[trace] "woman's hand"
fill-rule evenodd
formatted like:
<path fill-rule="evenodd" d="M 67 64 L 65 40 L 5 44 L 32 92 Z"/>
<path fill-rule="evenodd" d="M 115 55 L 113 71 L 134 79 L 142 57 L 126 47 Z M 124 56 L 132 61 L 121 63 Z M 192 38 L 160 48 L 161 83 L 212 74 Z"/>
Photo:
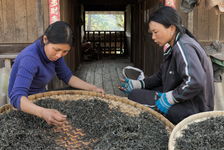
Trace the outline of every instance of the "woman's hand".
<path fill-rule="evenodd" d="M 67 116 L 62 114 L 58 111 L 54 109 L 50 109 L 44 108 L 41 114 L 41 118 L 42 118 L 50 125 L 60 126 L 64 123 L 66 122 L 66 118 Z"/>
<path fill-rule="evenodd" d="M 98 92 L 104 94 L 105 94 L 105 91 L 101 88 L 97 88 L 99 87 L 94 86 L 94 88 L 92 88 L 92 91 Z"/>
<path fill-rule="evenodd" d="M 123 79 L 120 79 L 121 83 L 121 84 L 118 88 L 122 91 L 128 94 L 134 89 L 138 89 L 145 88 L 145 84 L 143 80 L 134 80 L 127 78 Z"/>
<path fill-rule="evenodd" d="M 106 92 L 101 88 L 99 88 L 92 84 L 86 82 L 73 75 L 69 81 L 68 84 L 69 85 L 72 87 L 85 90 L 97 92 L 104 94 Z"/>
<path fill-rule="evenodd" d="M 20 104 L 21 106 L 21 110 L 27 113 L 34 115 L 43 119 L 50 125 L 60 126 L 61 125 L 66 122 L 66 118 L 67 116 L 62 114 L 58 111 L 54 109 L 50 109 L 41 107 L 31 102 L 27 97 L 23 96 L 22 95 Z"/>

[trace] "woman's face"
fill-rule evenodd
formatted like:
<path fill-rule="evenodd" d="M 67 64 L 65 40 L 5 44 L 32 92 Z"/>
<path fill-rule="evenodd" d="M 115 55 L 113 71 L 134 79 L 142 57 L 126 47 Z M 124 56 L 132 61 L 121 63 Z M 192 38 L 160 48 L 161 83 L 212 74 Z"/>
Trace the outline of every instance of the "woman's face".
<path fill-rule="evenodd" d="M 152 38 L 156 44 L 160 45 L 158 46 L 163 46 L 167 43 L 171 44 L 173 43 L 170 43 L 173 39 L 175 33 L 175 29 L 174 26 L 171 25 L 171 26 L 167 28 L 163 25 L 159 23 L 154 21 L 150 21 L 149 26 L 149 32 L 153 33 L 152 34 Z"/>
<path fill-rule="evenodd" d="M 47 56 L 49 60 L 54 61 L 55 61 L 64 56 L 67 55 L 71 48 L 69 44 L 58 44 L 48 43 L 48 41 L 46 37 L 43 37 L 43 40 L 45 44 L 44 48 L 46 56 Z"/>

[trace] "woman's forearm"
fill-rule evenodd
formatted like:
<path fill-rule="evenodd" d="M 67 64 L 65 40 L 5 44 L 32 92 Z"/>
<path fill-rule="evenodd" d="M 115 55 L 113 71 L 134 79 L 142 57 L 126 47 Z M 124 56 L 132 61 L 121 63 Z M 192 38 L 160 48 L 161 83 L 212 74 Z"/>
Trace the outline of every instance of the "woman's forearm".
<path fill-rule="evenodd" d="M 35 104 L 28 100 L 28 98 L 24 96 L 21 97 L 21 102 L 20 104 L 21 110 L 27 113 L 34 115 L 43 119 L 50 125 L 54 125 L 59 126 L 63 124 L 66 120 L 66 115 L 61 114 L 60 112 L 54 109 L 50 109 L 41 107 Z"/>
<path fill-rule="evenodd" d="M 68 85 L 70 85 L 72 87 L 85 90 L 94 90 L 96 87 L 97 89 L 97 87 L 84 81 L 80 79 L 75 76 L 72 76 L 68 83 Z"/>
<path fill-rule="evenodd" d="M 37 105 L 28 100 L 28 98 L 24 96 L 22 96 L 21 99 L 20 106 L 21 110 L 25 112 L 39 117 L 42 118 L 42 113 L 44 108 Z"/>

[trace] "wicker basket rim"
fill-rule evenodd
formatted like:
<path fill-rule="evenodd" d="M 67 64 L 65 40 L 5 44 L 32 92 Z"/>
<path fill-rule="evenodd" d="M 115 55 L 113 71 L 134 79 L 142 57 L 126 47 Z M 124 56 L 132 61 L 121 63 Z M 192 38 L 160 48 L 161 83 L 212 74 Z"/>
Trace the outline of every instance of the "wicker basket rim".
<path fill-rule="evenodd" d="M 140 109 L 148 112 L 158 119 L 168 128 L 169 132 L 170 132 L 173 130 L 174 126 L 169 120 L 164 117 L 164 116 L 148 107 L 145 106 L 130 100 L 128 98 L 124 97 L 117 96 L 109 94 L 103 94 L 95 92 L 90 91 L 78 90 L 62 90 L 58 91 L 52 91 L 35 94 L 28 96 L 28 99 L 32 101 L 34 101 L 37 99 L 49 96 L 56 95 L 61 95 L 70 94 L 75 95 L 75 94 L 79 95 L 92 96 L 101 98 L 108 99 L 116 101 L 119 101 L 126 104 L 136 107 Z M 7 104 L 0 107 L 0 113 L 3 113 L 9 111 L 13 109 L 13 106 L 9 104 Z"/>
<path fill-rule="evenodd" d="M 224 111 L 209 111 L 207 112 L 203 112 L 196 114 L 190 116 L 186 118 L 177 124 L 172 131 L 169 139 L 168 145 L 168 149 L 170 150 L 174 150 L 175 148 L 175 143 L 176 139 L 182 134 L 180 133 L 183 129 L 187 128 L 187 126 L 193 123 L 202 121 L 209 118 L 214 117 L 220 116 L 224 116 Z"/>

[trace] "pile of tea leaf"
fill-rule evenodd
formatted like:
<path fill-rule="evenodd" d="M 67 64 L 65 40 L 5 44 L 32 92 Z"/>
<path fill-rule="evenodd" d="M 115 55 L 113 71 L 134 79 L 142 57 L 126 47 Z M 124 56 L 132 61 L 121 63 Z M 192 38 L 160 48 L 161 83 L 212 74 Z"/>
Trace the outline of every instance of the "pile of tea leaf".
<path fill-rule="evenodd" d="M 7 113 L 3 114 L 0 115 L 0 150 L 27 150 L 34 149 L 32 150 L 40 149 L 38 150 L 45 149 L 54 149 L 63 150 L 63 148 L 55 144 L 54 138 L 58 135 L 54 133 L 50 130 L 53 126 L 50 126 L 43 120 L 39 118 L 32 115 L 27 114 L 23 112 L 14 110 Z"/>
<path fill-rule="evenodd" d="M 222 116 L 218 116 L 220 117 L 213 117 L 200 122 L 193 123 L 187 126 L 189 127 L 185 129 L 181 132 L 182 136 L 176 139 L 176 143 L 175 148 L 177 150 L 187 150 L 191 149 L 192 150 L 196 149 L 211 150 L 217 150 L 224 149 L 224 117 Z"/>
<path fill-rule="evenodd" d="M 108 104 L 104 101 L 97 99 L 86 100 L 82 99 L 73 101 L 69 100 L 65 101 L 59 101 L 51 99 L 43 99 L 36 102 L 37 105 L 47 108 L 53 108 L 58 110 L 64 114 L 66 114 L 69 121 L 75 129 L 76 128 L 81 129 L 85 134 L 81 140 L 84 141 L 94 141 L 91 145 L 92 149 L 99 150 L 118 150 L 122 149 L 126 150 L 147 149 L 155 149 L 166 150 L 168 143 L 168 133 L 164 126 L 158 119 L 154 118 L 151 114 L 144 112 L 139 115 L 134 117 L 126 114 L 115 108 L 111 109 Z M 54 140 L 58 135 L 52 133 L 51 129 L 52 127 L 48 126 L 44 121 L 36 117 L 18 111 L 14 111 L 0 116 L 0 124 L 1 122 L 0 131 L 0 147 L 12 149 L 51 149 L 63 149 L 54 142 Z"/>

